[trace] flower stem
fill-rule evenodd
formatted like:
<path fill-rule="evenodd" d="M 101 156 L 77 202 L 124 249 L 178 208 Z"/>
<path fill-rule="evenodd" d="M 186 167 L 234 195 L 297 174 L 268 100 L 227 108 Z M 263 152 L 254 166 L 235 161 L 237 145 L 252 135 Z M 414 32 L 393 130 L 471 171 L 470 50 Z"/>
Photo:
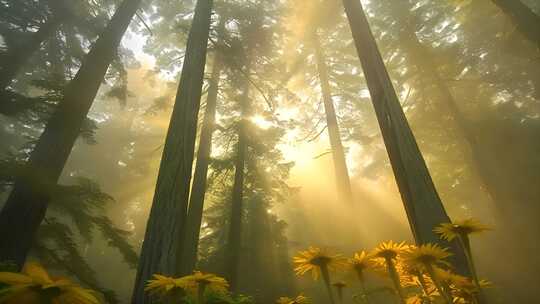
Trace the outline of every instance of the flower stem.
<path fill-rule="evenodd" d="M 425 266 L 428 273 L 432 279 L 436 287 L 440 294 L 443 298 L 445 300 L 446 304 L 453 304 L 453 300 L 451 295 L 449 295 L 447 291 L 443 288 L 442 284 L 435 272 L 434 267 L 430 264 L 426 264 Z"/>
<path fill-rule="evenodd" d="M 394 285 L 394 287 L 396 291 L 401 304 L 405 304 L 406 302 L 406 298 L 405 293 L 401 285 L 400 279 L 395 267 L 394 262 L 392 258 L 385 258 L 388 273 Z"/>
<path fill-rule="evenodd" d="M 359 278 L 361 292 L 362 294 L 362 298 L 365 304 L 370 304 L 369 298 L 366 289 L 364 276 L 362 271 L 358 270 L 357 269 L 358 280 Z"/>
<path fill-rule="evenodd" d="M 330 284 L 330 277 L 327 265 L 321 265 L 320 268 L 322 277 L 329 296 L 330 302 L 331 304 L 335 304 L 335 302 L 334 298 Z"/>
<path fill-rule="evenodd" d="M 425 303 L 430 304 L 432 303 L 430 296 L 430 293 L 424 278 L 423 274 L 419 272 L 417 275 L 416 275 L 419 281 L 426 299 Z"/>
<path fill-rule="evenodd" d="M 339 287 L 337 287 L 338 300 L 340 304 L 344 303 L 343 302 L 343 288 Z"/>
<path fill-rule="evenodd" d="M 481 293 L 481 288 L 480 284 L 474 263 L 471 250 L 470 241 L 468 235 L 464 234 L 459 234 L 458 239 L 464 249 L 465 255 L 468 263 L 472 278 L 476 288 L 477 288 L 477 294 Z M 475 294 L 476 301 L 478 302 L 477 296 Z"/>
<path fill-rule="evenodd" d="M 197 294 L 197 303 L 200 304 L 204 304 L 205 300 L 204 295 L 206 287 L 207 284 L 203 283 L 199 283 L 198 285 Z"/>

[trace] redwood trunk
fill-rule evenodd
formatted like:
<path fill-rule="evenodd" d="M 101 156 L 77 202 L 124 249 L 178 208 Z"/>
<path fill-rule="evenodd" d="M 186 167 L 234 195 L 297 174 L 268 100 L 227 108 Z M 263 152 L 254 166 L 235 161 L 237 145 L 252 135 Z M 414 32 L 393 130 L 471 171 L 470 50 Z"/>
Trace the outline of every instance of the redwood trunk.
<path fill-rule="evenodd" d="M 207 175 L 212 147 L 212 135 L 215 129 L 215 123 L 216 107 L 220 78 L 222 67 L 222 59 L 218 49 L 215 51 L 213 69 L 209 85 L 206 103 L 206 108 L 200 136 L 199 145 L 192 186 L 186 223 L 184 245 L 180 261 L 181 275 L 187 275 L 194 271 L 197 260 L 197 254 L 203 211 L 206 187 L 207 187 Z"/>
<path fill-rule="evenodd" d="M 232 192 L 232 201 L 229 231 L 226 247 L 226 264 L 225 273 L 230 285 L 231 291 L 238 292 L 238 277 L 239 261 L 241 249 L 243 202 L 243 194 L 245 174 L 245 166 L 248 147 L 247 138 L 247 117 L 249 98 L 249 81 L 246 79 L 243 94 L 240 101 L 241 113 L 241 120 L 239 125 L 238 134 L 237 153 L 235 161 L 235 171 L 234 182 Z M 247 70 L 249 74 L 249 64 L 247 64 Z"/>
<path fill-rule="evenodd" d="M 63 98 L 39 139 L 29 159 L 26 172 L 31 172 L 31 174 L 19 177 L 4 207 L 0 213 L 0 261 L 13 261 L 21 268 L 31 247 L 36 231 L 43 219 L 49 202 L 51 189 L 55 186 L 59 178 L 102 81 L 110 63 L 115 55 L 120 41 L 139 5 L 142 0 L 125 0 L 119 7 L 107 27 L 89 52 L 77 74 L 66 88 Z"/>
<path fill-rule="evenodd" d="M 312 41 L 314 45 L 315 55 L 320 82 L 326 118 L 329 138 L 331 147 L 335 172 L 338 195 L 339 199 L 348 203 L 352 203 L 352 191 L 346 163 L 345 155 L 340 135 L 339 127 L 332 98 L 327 66 L 325 60 L 325 56 L 322 48 L 320 44 L 319 38 L 316 32 L 313 33 Z"/>
<path fill-rule="evenodd" d="M 400 104 L 371 31 L 362 7 L 359 0 L 343 0 L 344 5 L 359 58 L 361 62 L 372 100 L 388 154 L 413 235 L 417 243 L 438 243 L 445 247 L 452 247 L 454 254 L 453 264 L 461 274 L 470 274 L 463 249 L 440 239 L 432 230 L 441 223 L 446 223 L 450 221 L 434 185 L 428 170 Z"/>
<path fill-rule="evenodd" d="M 182 250 L 182 240 L 184 236 L 185 221 L 187 210 L 194 152 L 195 141 L 206 57 L 213 0 L 198 0 L 186 47 L 186 53 L 175 103 L 169 127 L 166 138 L 153 201 L 146 229 L 145 237 L 142 247 L 132 300 L 133 303 L 156 303 L 159 299 L 151 298 L 144 293 L 145 284 L 153 274 L 178 275 L 180 271 L 178 263 L 178 256 Z"/>
<path fill-rule="evenodd" d="M 540 48 L 540 16 L 536 14 L 526 5 L 520 0 L 491 0 L 496 5 L 506 14 L 510 17 L 517 27 L 518 30 L 529 40 L 539 48 Z"/>

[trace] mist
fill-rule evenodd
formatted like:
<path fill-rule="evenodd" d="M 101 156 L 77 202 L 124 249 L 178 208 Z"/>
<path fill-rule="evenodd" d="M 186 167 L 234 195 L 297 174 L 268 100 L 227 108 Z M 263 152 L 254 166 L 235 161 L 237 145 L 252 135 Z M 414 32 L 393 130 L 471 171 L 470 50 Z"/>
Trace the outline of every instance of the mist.
<path fill-rule="evenodd" d="M 539 303 L 540 163 L 540 2 L 532 0 L 425 1 L 327 0 L 293 1 L 196 0 L 0 1 L 0 303 L 282 303 L 379 304 L 394 303 Z M 24 286 L 10 279 L 16 272 L 31 282 Z M 87 297 L 83 302 L 68 297 Z"/>

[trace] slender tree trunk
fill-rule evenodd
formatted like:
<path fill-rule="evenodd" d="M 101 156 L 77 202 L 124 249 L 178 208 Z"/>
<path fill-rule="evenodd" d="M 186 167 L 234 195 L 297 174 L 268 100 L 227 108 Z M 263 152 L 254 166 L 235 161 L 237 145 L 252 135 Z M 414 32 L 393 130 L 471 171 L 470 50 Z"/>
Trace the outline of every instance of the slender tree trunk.
<path fill-rule="evenodd" d="M 432 230 L 441 223 L 446 223 L 450 221 L 434 185 L 428 170 L 400 104 L 371 31 L 362 7 L 359 0 L 343 0 L 344 5 L 358 54 L 364 73 L 389 157 L 413 235 L 417 243 L 437 243 L 445 247 L 452 247 L 454 254 L 452 261 L 458 272 L 465 275 L 470 274 L 463 249 L 453 243 L 449 243 L 440 239 Z"/>
<path fill-rule="evenodd" d="M 216 49 L 214 56 L 213 70 L 209 84 L 205 114 L 201 131 L 193 181 L 189 203 L 188 213 L 186 221 L 184 244 L 182 253 L 180 256 L 180 262 L 181 275 L 186 275 L 190 273 L 194 270 L 197 260 L 197 254 L 203 211 L 206 187 L 207 185 L 207 175 L 212 146 L 212 137 L 215 127 L 216 104 L 218 95 L 220 78 L 223 62 L 219 49 Z M 220 25 L 220 29 L 223 30 L 224 25 L 223 20 Z"/>
<path fill-rule="evenodd" d="M 326 118 L 328 130 L 329 138 L 331 146 L 336 179 L 338 193 L 339 199 L 352 204 L 352 191 L 346 163 L 344 149 L 341 141 L 339 127 L 332 98 L 327 65 L 325 62 L 325 56 L 319 40 L 318 34 L 315 29 L 311 40 L 314 46 L 315 55 L 320 82 Z"/>
<path fill-rule="evenodd" d="M 76 76 L 65 89 L 64 96 L 57 109 L 49 121 L 43 133 L 40 137 L 29 159 L 26 172 L 31 172 L 30 175 L 22 176 L 17 180 L 4 207 L 0 213 L 0 261 L 13 261 L 21 268 L 31 247 L 35 233 L 44 217 L 49 202 L 51 189 L 55 187 L 98 90 L 110 63 L 115 55 L 120 41 L 139 5 L 142 0 L 125 0 L 119 7 L 115 14 L 86 57 Z"/>
<path fill-rule="evenodd" d="M 540 16 L 536 14 L 526 5 L 520 0 L 492 0 L 492 2 L 502 10 L 506 14 L 510 17 L 517 27 L 518 30 L 529 40 L 539 48 L 540 48 Z"/>
<path fill-rule="evenodd" d="M 186 47 L 186 53 L 175 103 L 166 139 L 158 176 L 154 197 L 146 229 L 145 237 L 142 247 L 132 300 L 133 303 L 155 303 L 158 299 L 151 298 L 144 294 L 144 286 L 154 273 L 173 275 L 179 274 L 178 256 L 182 251 L 185 224 L 188 202 L 196 135 L 198 115 L 200 104 L 210 25 L 213 0 L 198 0 Z"/>
<path fill-rule="evenodd" d="M 0 91 L 5 90 L 15 78 L 24 65 L 31 57 L 35 53 L 39 50 L 44 41 L 45 41 L 54 34 L 63 21 L 60 17 L 51 17 L 40 27 L 38 31 L 31 35 L 27 42 L 8 50 L 4 61 L 4 65 L 0 67 Z M 6 102 L 2 100 L 1 102 Z"/>
<path fill-rule="evenodd" d="M 231 290 L 233 293 L 238 291 L 238 277 L 239 261 L 241 250 L 242 227 L 243 201 L 243 194 L 245 174 L 245 167 L 248 147 L 247 132 L 247 120 L 249 104 L 249 82 L 246 78 L 242 97 L 240 101 L 241 113 L 241 120 L 238 127 L 238 134 L 237 153 L 235 161 L 235 171 L 234 182 L 232 192 L 232 201 L 229 230 L 226 248 L 226 264 L 225 273 L 230 285 Z M 246 63 L 246 70 L 249 74 L 250 63 Z"/>

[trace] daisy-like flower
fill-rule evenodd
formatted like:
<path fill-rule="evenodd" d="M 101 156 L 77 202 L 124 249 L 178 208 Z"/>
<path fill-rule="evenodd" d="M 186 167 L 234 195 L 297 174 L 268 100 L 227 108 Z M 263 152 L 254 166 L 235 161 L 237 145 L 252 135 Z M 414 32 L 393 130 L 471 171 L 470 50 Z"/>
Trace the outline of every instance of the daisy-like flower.
<path fill-rule="evenodd" d="M 471 235 L 469 234 L 480 233 L 491 229 L 476 220 L 471 218 L 472 219 L 461 220 L 463 221 L 457 221 L 453 223 L 443 223 L 434 229 L 434 232 L 440 235 L 444 239 L 451 241 L 458 237 Z"/>
<path fill-rule="evenodd" d="M 359 277 L 363 277 L 363 275 L 364 271 L 374 266 L 372 259 L 373 258 L 364 251 L 360 251 L 355 253 L 353 257 L 348 260 L 349 264 L 351 267 Z"/>
<path fill-rule="evenodd" d="M 451 285 L 453 295 L 454 295 L 455 302 L 460 303 L 474 303 L 476 297 L 479 291 L 475 283 L 471 280 L 465 278 L 465 280 L 460 280 Z M 479 283 L 480 283 L 481 288 L 488 288 L 492 286 L 491 282 L 482 279 Z"/>
<path fill-rule="evenodd" d="M 396 259 L 398 255 L 402 253 L 406 250 L 407 250 L 409 246 L 405 242 L 397 243 L 391 240 L 390 241 L 379 244 L 374 250 L 372 254 L 372 256 L 380 258 L 389 259 Z"/>
<path fill-rule="evenodd" d="M 331 304 L 334 304 L 334 300 L 331 288 L 330 287 L 330 277 L 329 270 L 343 269 L 347 264 L 345 258 L 338 254 L 333 254 L 320 248 L 311 247 L 304 251 L 300 251 L 293 259 L 294 264 L 296 265 L 295 270 L 296 275 L 303 275 L 308 272 L 311 272 L 314 280 L 321 276 L 328 292 Z"/>
<path fill-rule="evenodd" d="M 314 280 L 317 280 L 319 276 L 324 275 L 323 271 L 325 267 L 328 270 L 335 270 L 342 269 L 346 264 L 346 259 L 339 254 L 333 254 L 326 250 L 315 247 L 309 247 L 307 250 L 298 252 L 298 254 L 293 259 L 295 266 L 294 270 L 297 275 L 301 276 L 310 271 Z"/>
<path fill-rule="evenodd" d="M 454 303 L 474 303 L 476 295 L 480 292 L 473 280 L 469 278 L 453 273 L 450 271 L 438 268 L 435 269 L 437 275 L 446 286 L 451 289 L 452 294 L 454 298 Z M 486 280 L 482 280 L 478 283 L 480 283 L 481 288 L 488 288 L 492 286 L 492 284 Z"/>
<path fill-rule="evenodd" d="M 292 299 L 288 297 L 281 297 L 275 302 L 278 304 L 309 304 L 310 302 L 309 298 L 308 298 L 302 294 L 299 295 L 293 299 Z"/>
<path fill-rule="evenodd" d="M 399 298 L 401 304 L 406 304 L 406 295 L 401 284 L 399 275 L 396 268 L 396 262 L 399 256 L 408 249 L 409 245 L 404 242 L 398 243 L 392 241 L 382 243 L 373 250 L 372 256 L 379 260 L 377 262 L 385 266 L 386 266 L 387 273 L 392 281 L 396 292 Z"/>
<path fill-rule="evenodd" d="M 404 263 L 413 267 L 425 270 L 429 274 L 439 293 L 440 293 L 447 303 L 452 304 L 452 298 L 447 291 L 443 289 L 440 279 L 435 270 L 436 265 L 448 265 L 445 259 L 451 256 L 447 248 L 442 248 L 436 244 L 425 244 L 418 246 L 411 246 L 403 255 Z"/>
<path fill-rule="evenodd" d="M 467 219 L 462 221 L 457 221 L 453 223 L 443 223 L 434 229 L 434 232 L 440 235 L 444 239 L 451 241 L 457 238 L 464 250 L 470 271 L 474 282 L 478 290 L 482 289 L 478 277 L 474 263 L 470 242 L 469 235 L 476 233 L 480 233 L 491 229 L 490 228 L 473 219 Z"/>
<path fill-rule="evenodd" d="M 356 274 L 360 283 L 360 287 L 361 289 L 362 295 L 361 295 L 364 300 L 364 302 L 369 303 L 368 295 L 367 290 L 365 285 L 364 272 L 368 269 L 373 269 L 376 267 L 376 263 L 373 260 L 371 255 L 364 251 L 360 251 L 355 253 L 353 257 L 348 260 L 350 267 Z"/>
<path fill-rule="evenodd" d="M 147 281 L 146 288 L 145 286 L 145 291 L 151 294 L 155 294 L 157 295 L 164 296 L 170 293 L 179 289 L 184 289 L 188 287 L 188 283 L 180 278 L 169 277 L 157 274 L 153 274 L 153 279 Z"/>
<path fill-rule="evenodd" d="M 425 264 L 423 268 L 429 276 L 438 293 L 447 304 L 453 304 L 453 298 L 451 293 L 448 287 L 452 284 L 451 280 L 461 280 L 462 276 L 456 275 L 449 271 L 438 267 L 436 264 Z"/>
<path fill-rule="evenodd" d="M 418 246 L 410 246 L 408 250 L 403 253 L 404 262 L 414 267 L 425 267 L 429 265 L 435 266 L 433 265 L 441 264 L 448 265 L 445 259 L 452 255 L 447 248 L 442 248 L 436 244 L 428 244 L 430 243 Z"/>
<path fill-rule="evenodd" d="M 182 277 L 181 279 L 186 283 L 188 287 L 195 288 L 200 288 L 209 289 L 216 292 L 224 292 L 228 289 L 229 285 L 225 279 L 214 274 L 208 273 L 203 273 L 199 271 L 195 271 L 192 275 Z"/>
<path fill-rule="evenodd" d="M 154 274 L 154 279 L 148 281 L 145 291 L 146 291 L 152 294 L 157 294 L 162 296 L 171 295 L 171 293 L 179 290 L 180 289 L 196 294 L 199 304 L 204 303 L 204 294 L 207 289 L 217 292 L 225 292 L 229 286 L 227 282 L 224 278 L 208 273 L 203 273 L 199 271 L 195 271 L 192 275 L 185 276 L 180 278 L 175 278 Z"/>
<path fill-rule="evenodd" d="M 9 286 L 0 291 L 0 303 L 11 304 L 38 304 L 42 303 L 69 304 L 75 303 L 80 304 L 98 304 L 99 302 L 95 296 L 93 291 L 83 288 L 76 284 L 65 278 L 53 278 L 38 263 L 27 263 L 23 269 L 22 273 L 4 272 L 0 272 L 0 282 Z"/>

